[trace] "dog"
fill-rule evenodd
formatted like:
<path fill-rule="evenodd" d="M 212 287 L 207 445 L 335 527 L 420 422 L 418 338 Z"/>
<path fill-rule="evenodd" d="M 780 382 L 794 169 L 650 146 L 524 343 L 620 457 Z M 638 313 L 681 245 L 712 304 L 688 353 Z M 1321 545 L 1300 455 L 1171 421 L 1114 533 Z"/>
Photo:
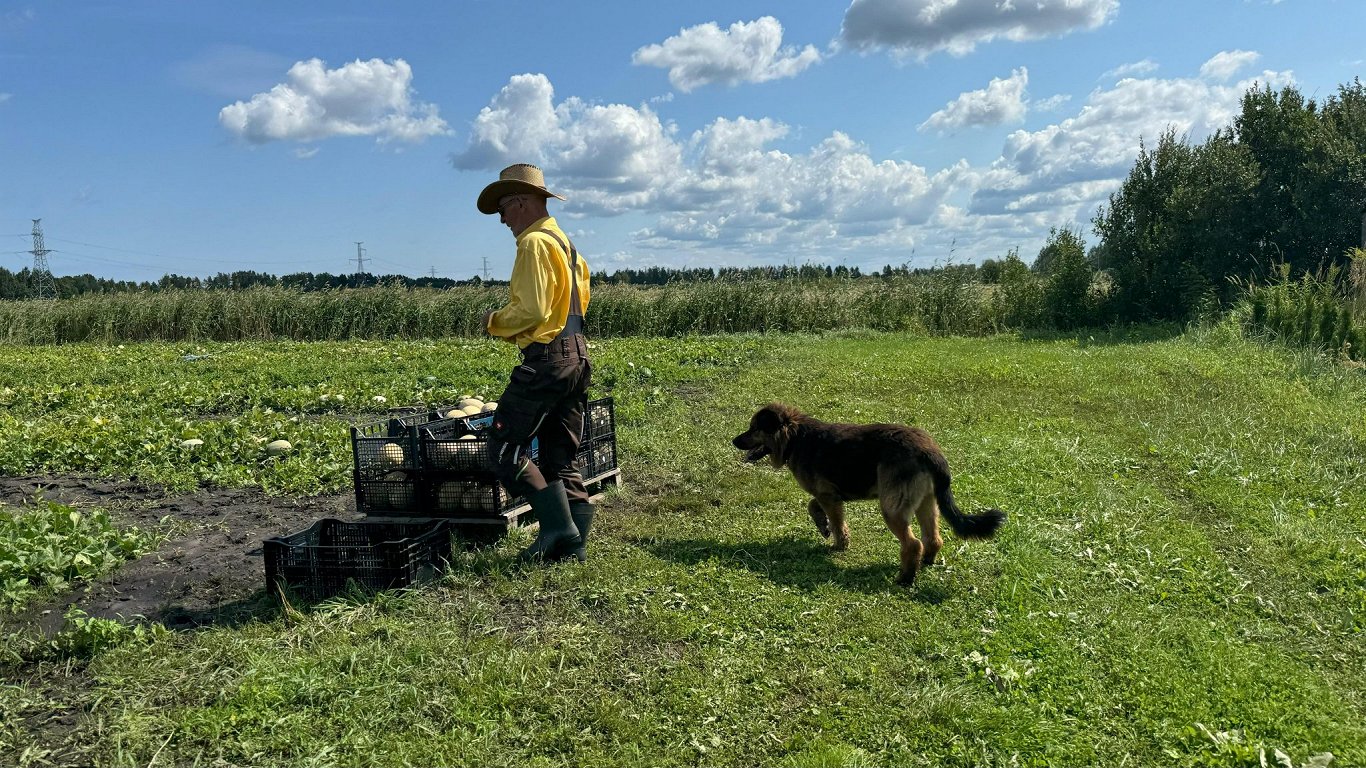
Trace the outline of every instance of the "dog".
<path fill-rule="evenodd" d="M 750 420 L 749 428 L 731 441 L 735 447 L 746 452 L 743 459 L 752 463 L 767 458 L 775 468 L 787 467 L 803 489 L 812 495 L 807 511 L 824 538 L 833 537 L 832 548 L 838 552 L 848 548 L 849 536 L 844 507 L 845 501 L 878 499 L 884 521 L 900 542 L 900 570 L 897 583 L 912 585 L 921 567 L 934 564 L 942 546 L 937 517 L 941 513 L 957 536 L 969 539 L 991 538 L 1006 520 L 1006 513 L 992 507 L 974 515 L 965 514 L 957 507 L 950 489 L 951 477 L 946 459 L 933 437 L 919 428 L 894 424 L 859 424 L 824 422 L 790 406 L 774 402 L 758 410 Z M 910 529 L 913 515 L 918 522 L 922 539 L 917 539 Z"/>

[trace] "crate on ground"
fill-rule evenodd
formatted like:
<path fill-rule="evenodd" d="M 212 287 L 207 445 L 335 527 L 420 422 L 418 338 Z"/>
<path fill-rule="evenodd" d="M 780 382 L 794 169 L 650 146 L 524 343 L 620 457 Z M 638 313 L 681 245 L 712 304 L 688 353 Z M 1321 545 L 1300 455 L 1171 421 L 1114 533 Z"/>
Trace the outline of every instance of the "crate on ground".
<path fill-rule="evenodd" d="M 264 540 L 263 545 L 267 589 L 277 595 L 289 591 L 307 600 L 321 599 L 340 593 L 351 583 L 365 590 L 374 591 L 411 586 L 433 579 L 444 569 L 451 555 L 451 529 L 445 521 L 408 522 L 388 521 L 345 522 L 326 517 L 298 533 Z"/>

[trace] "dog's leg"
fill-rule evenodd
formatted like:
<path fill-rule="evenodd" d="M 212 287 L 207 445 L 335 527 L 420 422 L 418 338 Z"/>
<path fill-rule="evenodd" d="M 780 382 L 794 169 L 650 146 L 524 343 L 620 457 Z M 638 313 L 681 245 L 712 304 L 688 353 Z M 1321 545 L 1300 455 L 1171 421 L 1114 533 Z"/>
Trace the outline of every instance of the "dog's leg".
<path fill-rule="evenodd" d="M 934 565 L 938 554 L 942 548 L 943 544 L 938 525 L 938 510 L 935 497 L 929 488 L 925 493 L 916 508 L 916 514 L 923 543 L 922 565 L 927 566 Z"/>
<path fill-rule="evenodd" d="M 833 537 L 832 549 L 836 551 L 843 551 L 848 548 L 850 533 L 845 517 L 844 503 L 836 499 L 827 498 L 816 502 L 824 510 L 827 518 L 828 529 Z"/>
<path fill-rule="evenodd" d="M 887 526 L 900 543 L 900 572 L 897 580 L 899 584 L 908 585 L 913 584 L 921 564 L 923 545 L 913 534 L 910 527 L 910 519 L 911 509 L 898 494 L 886 494 L 879 499 L 884 520 Z"/>
<path fill-rule="evenodd" d="M 830 538 L 831 532 L 827 515 L 820 503 L 814 497 L 809 501 L 808 508 L 808 514 L 824 538 Z"/>

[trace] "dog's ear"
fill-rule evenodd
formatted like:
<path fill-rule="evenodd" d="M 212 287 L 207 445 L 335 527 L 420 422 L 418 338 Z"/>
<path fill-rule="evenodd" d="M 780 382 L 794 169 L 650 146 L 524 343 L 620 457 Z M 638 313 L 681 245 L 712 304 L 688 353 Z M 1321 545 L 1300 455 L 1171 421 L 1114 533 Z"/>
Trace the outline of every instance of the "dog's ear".
<path fill-rule="evenodd" d="M 771 436 L 770 441 L 771 452 L 769 458 L 774 467 L 781 468 L 786 463 L 789 442 L 793 436 L 798 425 L 797 417 L 801 413 L 789 406 L 779 403 L 772 403 L 761 412 L 766 414 L 766 418 L 769 422 L 765 432 Z"/>
<path fill-rule="evenodd" d="M 752 420 L 752 427 L 765 433 L 776 434 L 784 425 L 786 421 L 785 414 L 781 405 L 774 403 L 764 407 L 755 414 Z"/>

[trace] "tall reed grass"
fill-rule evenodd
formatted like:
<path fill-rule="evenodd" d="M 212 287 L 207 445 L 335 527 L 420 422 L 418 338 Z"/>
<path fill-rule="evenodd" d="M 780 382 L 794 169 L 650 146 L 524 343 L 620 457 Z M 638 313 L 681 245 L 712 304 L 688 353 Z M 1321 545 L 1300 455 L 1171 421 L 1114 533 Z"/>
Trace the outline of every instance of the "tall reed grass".
<path fill-rule="evenodd" d="M 149 293 L 90 294 L 63 300 L 0 302 L 0 334 L 10 344 L 54 344 L 80 342 L 167 341 L 312 340 L 441 338 L 482 334 L 482 315 L 506 302 L 506 288 L 464 286 L 444 290 L 383 286 L 313 292 L 281 287 L 261 287 L 239 291 L 202 290 Z M 975 336 L 1001 329 L 1001 316 L 982 285 L 958 277 L 934 275 L 891 279 L 763 280 L 747 279 L 675 284 L 652 288 L 606 284 L 594 288 L 587 320 L 589 333 L 601 337 L 646 335 L 651 336 L 746 332 L 808 332 L 862 328 Z"/>
<path fill-rule="evenodd" d="M 1292 279 L 1289 264 L 1279 265 L 1268 282 L 1261 284 L 1248 283 L 1243 286 L 1246 297 L 1240 316 L 1245 332 L 1269 337 L 1294 346 L 1320 350 L 1344 360 L 1366 361 L 1366 252 L 1355 248 L 1352 261 L 1346 273 L 1336 265 Z"/>

